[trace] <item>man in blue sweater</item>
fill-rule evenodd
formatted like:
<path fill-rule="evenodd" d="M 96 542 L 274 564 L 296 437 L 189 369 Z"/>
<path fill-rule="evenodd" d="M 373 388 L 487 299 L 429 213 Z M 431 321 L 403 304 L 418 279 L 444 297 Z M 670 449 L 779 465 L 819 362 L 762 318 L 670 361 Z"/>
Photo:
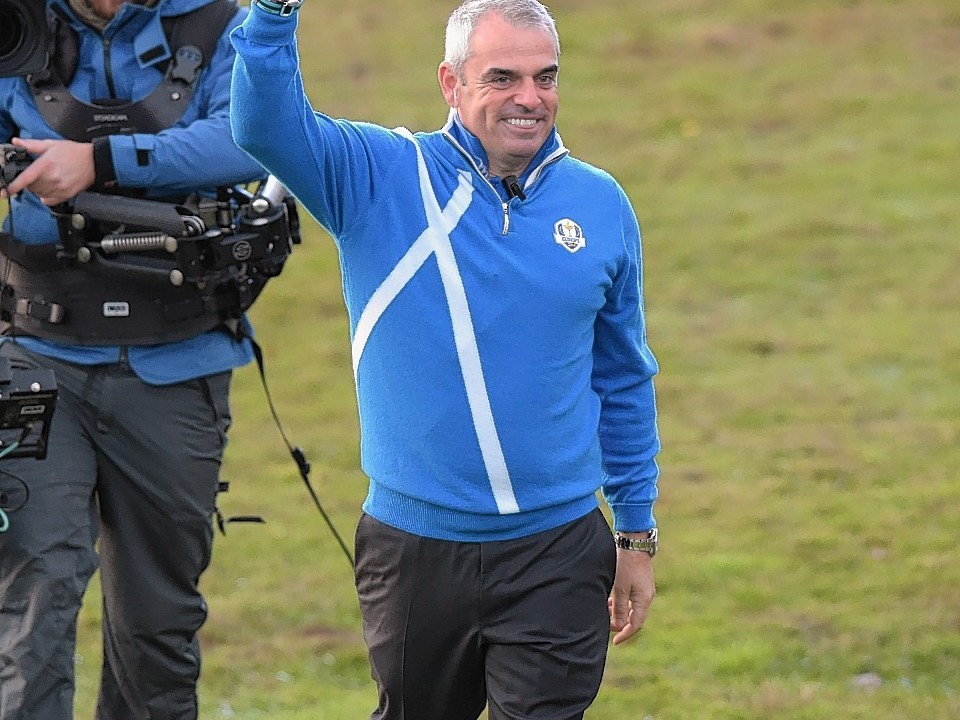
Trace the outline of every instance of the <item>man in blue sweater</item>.
<path fill-rule="evenodd" d="M 442 130 L 423 134 L 334 119 L 313 110 L 304 93 L 295 37 L 298 0 L 255 0 L 250 16 L 232 36 L 239 55 L 234 71 L 231 123 L 236 141 L 284 183 L 332 236 L 339 249 L 360 415 L 362 464 L 370 485 L 357 533 L 356 579 L 371 667 L 381 700 L 372 717 L 381 720 L 475 720 L 488 704 L 490 719 L 580 718 L 599 690 L 610 630 L 617 644 L 642 629 L 653 594 L 658 437 L 652 379 L 658 369 L 646 341 L 642 296 L 640 239 L 637 221 L 627 197 L 611 175 L 571 157 L 554 127 L 558 104 L 559 42 L 552 17 L 537 0 L 467 0 L 450 16 L 438 79 L 450 116 Z M 597 505 L 600 489 L 613 512 L 615 538 Z"/>
<path fill-rule="evenodd" d="M 128 254 L 105 254 L 101 246 L 69 261 L 53 210 L 83 194 L 116 194 L 104 202 L 180 202 L 195 192 L 211 198 L 216 188 L 264 177 L 264 170 L 232 142 L 228 121 L 230 73 L 235 54 L 228 35 L 246 13 L 224 0 L 48 0 L 56 45 L 45 68 L 0 78 L 0 140 L 26 151 L 32 161 L 3 190 L 11 205 L 0 238 L 0 309 L 7 329 L 0 352 L 16 370 L 53 369 L 59 393 L 45 459 L 9 456 L 0 461 L 0 507 L 9 525 L 0 536 L 0 720 L 73 720 L 76 620 L 89 579 L 100 566 L 103 597 L 103 663 L 97 720 L 195 720 L 201 656 L 197 634 L 208 613 L 197 583 L 211 559 L 215 502 L 230 415 L 228 396 L 232 369 L 254 359 L 250 341 L 234 331 L 244 323 L 229 304 L 229 292 L 215 296 L 130 271 L 97 273 Z M 223 312 L 239 322 L 227 331 Z"/>

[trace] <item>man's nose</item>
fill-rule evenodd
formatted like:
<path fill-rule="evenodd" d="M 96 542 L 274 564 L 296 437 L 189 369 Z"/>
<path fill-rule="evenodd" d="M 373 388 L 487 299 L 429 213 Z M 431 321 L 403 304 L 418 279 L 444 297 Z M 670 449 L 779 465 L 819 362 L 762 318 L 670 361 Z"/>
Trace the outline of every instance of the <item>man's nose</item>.
<path fill-rule="evenodd" d="M 517 91 L 514 100 L 516 103 L 528 109 L 535 109 L 540 106 L 541 102 L 537 86 L 532 77 L 523 77 L 517 87 Z"/>

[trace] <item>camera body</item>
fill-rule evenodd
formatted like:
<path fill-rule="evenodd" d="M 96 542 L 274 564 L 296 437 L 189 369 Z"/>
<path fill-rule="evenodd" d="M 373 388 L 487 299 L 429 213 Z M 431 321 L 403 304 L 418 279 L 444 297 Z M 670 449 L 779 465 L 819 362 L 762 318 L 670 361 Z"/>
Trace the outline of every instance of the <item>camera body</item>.
<path fill-rule="evenodd" d="M 50 32 L 46 20 L 46 8 L 44 0 L 0 0 L 0 77 L 27 75 L 43 68 L 47 64 Z"/>

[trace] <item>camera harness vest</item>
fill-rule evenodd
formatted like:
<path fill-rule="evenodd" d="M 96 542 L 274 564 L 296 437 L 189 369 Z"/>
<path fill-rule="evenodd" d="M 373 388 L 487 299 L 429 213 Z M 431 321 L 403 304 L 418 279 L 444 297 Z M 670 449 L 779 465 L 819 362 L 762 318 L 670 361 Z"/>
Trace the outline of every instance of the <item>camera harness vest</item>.
<path fill-rule="evenodd" d="M 183 340 L 224 324 L 235 333 L 240 333 L 239 319 L 265 285 L 267 278 L 245 279 L 238 294 L 235 282 L 215 289 L 186 283 L 179 286 L 133 275 L 102 273 L 65 258 L 62 244 L 26 244 L 5 233 L 0 233 L 0 319 L 10 323 L 9 334 L 26 334 L 62 342 L 93 345 L 140 345 Z M 52 11 L 49 16 L 52 46 L 47 67 L 27 78 L 36 99 L 37 108 L 49 125 L 69 139 L 84 143 L 109 134 L 156 133 L 175 124 L 182 117 L 222 33 L 238 10 L 233 0 L 216 0 L 191 12 L 161 20 L 170 50 L 170 59 L 158 65 L 165 75 L 152 93 L 138 102 L 83 103 L 66 89 L 77 67 L 78 38 L 66 19 Z M 147 62 L 165 52 L 161 45 L 143 52 L 139 60 Z M 61 239 L 70 220 L 70 215 L 60 217 Z M 112 194 L 135 194 L 117 188 Z"/>
<path fill-rule="evenodd" d="M 182 116 L 189 104 L 202 71 L 207 65 L 226 26 L 239 10 L 232 0 L 216 0 L 185 14 L 160 19 L 172 57 L 157 64 L 166 74 L 151 94 L 137 102 L 112 101 L 86 104 L 73 96 L 67 87 L 75 72 L 78 59 L 78 39 L 68 20 L 55 10 L 50 13 L 51 34 L 54 46 L 47 68 L 30 76 L 28 80 L 36 98 L 38 109 L 48 124 L 67 138 L 83 142 L 109 134 L 154 133 L 173 126 Z M 164 48 L 160 44 L 141 53 L 138 58 L 143 65 L 163 55 Z"/>
<path fill-rule="evenodd" d="M 0 231 L 0 320 L 9 323 L 8 333 L 23 333 L 57 341 L 99 345 L 138 345 L 182 340 L 219 326 L 226 328 L 239 337 L 245 334 L 239 319 L 278 270 L 276 266 L 271 274 L 234 279 L 224 288 L 204 291 L 191 284 L 174 285 L 140 277 L 100 275 L 73 262 L 64 263 L 62 244 L 30 245 Z M 49 54 L 48 67 L 28 77 L 39 111 L 48 124 L 67 138 L 82 142 L 106 135 L 139 132 L 156 133 L 175 124 L 186 110 L 199 80 L 227 24 L 238 10 L 233 0 L 216 0 L 187 14 L 161 19 L 171 54 L 163 79 L 149 96 L 138 102 L 84 103 L 66 89 L 77 67 L 78 39 L 66 19 L 53 14 L 50 19 L 54 46 Z M 273 419 L 312 500 L 352 568 L 353 556 L 323 506 L 309 479 L 310 464 L 301 448 L 291 445 L 269 394 L 261 348 L 250 338 Z M 221 533 L 228 522 L 264 522 L 257 516 L 224 517 L 216 507 L 216 517 Z M 284 200 L 289 224 L 299 243 L 295 203 L 289 197 Z M 127 317 L 109 317 L 108 308 L 120 303 L 137 309 Z M 160 46 L 142 54 L 140 59 L 147 63 L 164 51 Z M 61 239 L 71 218 L 60 217 Z M 227 490 L 227 483 L 221 482 L 221 491 Z M 118 190 L 114 194 L 135 194 Z"/>

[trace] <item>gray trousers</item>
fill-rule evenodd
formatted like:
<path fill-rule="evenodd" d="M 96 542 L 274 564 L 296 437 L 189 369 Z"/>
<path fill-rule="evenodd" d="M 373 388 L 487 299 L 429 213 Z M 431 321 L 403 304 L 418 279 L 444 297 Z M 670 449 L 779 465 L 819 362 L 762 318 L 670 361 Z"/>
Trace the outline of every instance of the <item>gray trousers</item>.
<path fill-rule="evenodd" d="M 479 543 L 447 542 L 411 535 L 363 515 L 357 530 L 357 587 L 373 678 L 378 685 L 379 705 L 371 720 L 476 720 L 488 704 L 490 720 L 578 720 L 597 695 L 602 677 L 609 638 L 608 600 L 617 563 L 613 536 L 600 510 L 567 525 L 517 540 Z"/>
<path fill-rule="evenodd" d="M 123 363 L 83 367 L 32 354 L 11 342 L 3 342 L 0 353 L 10 357 L 12 368 L 44 366 L 55 370 L 59 393 L 50 431 L 47 459 L 0 459 L 0 488 L 26 488 L 30 494 L 21 508 L 9 513 L 9 529 L 0 535 L 0 720 L 73 720 L 74 662 L 77 617 L 88 581 L 100 565 L 103 594 L 103 662 L 97 720 L 196 720 L 200 657 L 197 634 L 208 612 L 197 585 L 212 556 L 212 522 L 220 468 L 230 418 L 228 400 L 231 372 L 160 388 L 145 384 Z"/>

